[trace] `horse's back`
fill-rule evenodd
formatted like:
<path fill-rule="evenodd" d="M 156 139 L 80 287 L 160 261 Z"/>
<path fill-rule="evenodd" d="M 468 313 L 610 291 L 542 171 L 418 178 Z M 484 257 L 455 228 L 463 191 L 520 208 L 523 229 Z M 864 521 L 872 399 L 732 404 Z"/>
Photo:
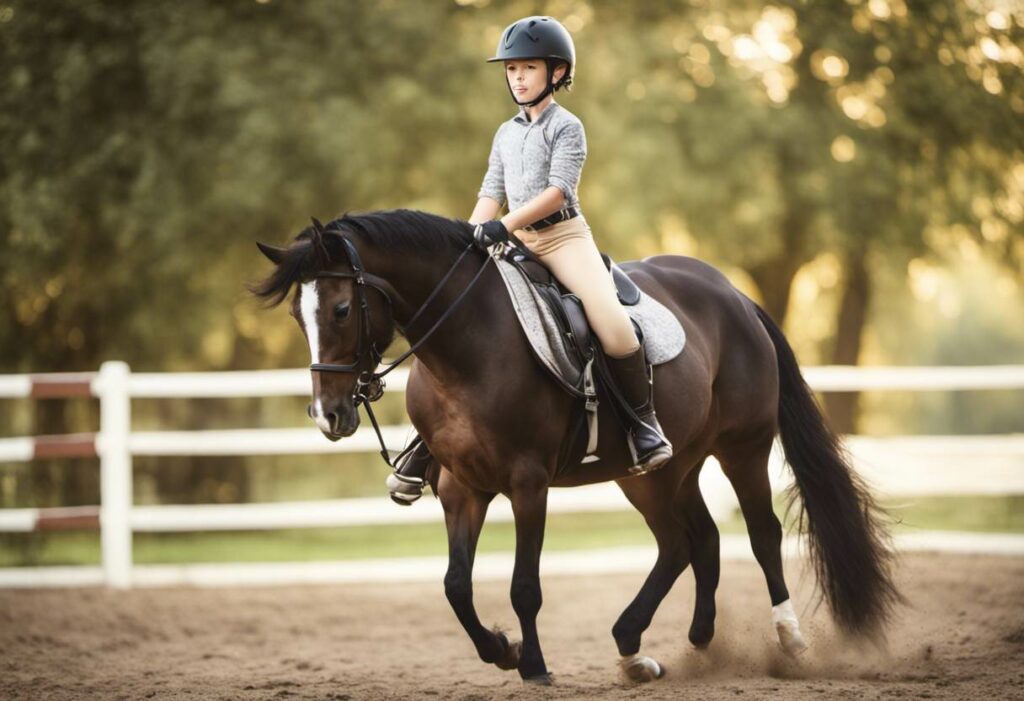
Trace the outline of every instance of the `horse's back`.
<path fill-rule="evenodd" d="M 752 304 L 718 269 L 698 259 L 679 255 L 661 255 L 621 264 L 643 290 L 670 308 L 683 322 L 690 344 L 691 340 L 701 342 L 710 352 L 721 354 L 721 345 L 745 341 L 770 347 L 770 341 L 758 321 Z M 750 336 L 752 329 L 756 329 L 754 337 Z"/>

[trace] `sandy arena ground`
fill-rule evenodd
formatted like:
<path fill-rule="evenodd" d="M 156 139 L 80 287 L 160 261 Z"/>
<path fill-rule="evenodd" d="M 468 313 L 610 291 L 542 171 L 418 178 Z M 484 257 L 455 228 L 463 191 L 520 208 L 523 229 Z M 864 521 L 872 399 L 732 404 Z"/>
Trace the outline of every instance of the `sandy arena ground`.
<path fill-rule="evenodd" d="M 120 594 L 103 590 L 0 591 L 0 698 L 13 700 L 86 699 L 459 699 L 708 699 L 765 698 L 802 699 L 1024 699 L 1024 558 L 916 554 L 905 556 L 900 569 L 901 586 L 911 602 L 892 627 L 888 653 L 854 646 L 837 639 L 823 609 L 802 617 L 811 648 L 797 663 L 784 658 L 773 643 L 768 597 L 759 569 L 752 563 L 724 562 L 716 638 L 706 652 L 692 650 L 685 639 L 693 597 L 692 574 L 686 572 L 659 612 L 642 648 L 667 666 L 667 677 L 648 685 L 629 685 L 618 677 L 610 626 L 644 579 L 641 575 L 546 579 L 540 627 L 546 658 L 558 684 L 550 689 L 524 688 L 516 675 L 481 664 L 447 604 L 440 584 L 318 586 L 314 587 L 138 590 Z M 485 582 L 476 588 L 481 619 L 516 630 L 504 582 Z M 787 572 L 799 613 L 809 602 L 809 584 L 796 562 Z"/>

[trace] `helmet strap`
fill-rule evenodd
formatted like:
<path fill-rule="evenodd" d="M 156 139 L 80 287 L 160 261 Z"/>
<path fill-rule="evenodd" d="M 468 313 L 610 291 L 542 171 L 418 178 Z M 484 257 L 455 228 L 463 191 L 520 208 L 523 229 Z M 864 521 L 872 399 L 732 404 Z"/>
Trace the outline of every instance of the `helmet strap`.
<path fill-rule="evenodd" d="M 522 107 L 532 107 L 537 105 L 553 92 L 555 85 L 550 81 L 554 71 L 554 59 L 546 58 L 545 63 L 547 70 L 547 84 L 545 88 L 538 97 L 531 101 L 527 102 L 521 102 L 517 100 L 514 92 L 506 77 L 506 84 L 509 90 L 513 100 L 516 104 Z"/>

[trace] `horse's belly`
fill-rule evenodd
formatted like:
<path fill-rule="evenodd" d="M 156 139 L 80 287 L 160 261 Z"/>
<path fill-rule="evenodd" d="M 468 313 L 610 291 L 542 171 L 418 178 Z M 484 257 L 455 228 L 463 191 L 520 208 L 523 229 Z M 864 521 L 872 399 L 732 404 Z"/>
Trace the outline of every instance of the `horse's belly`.
<path fill-rule="evenodd" d="M 613 461 L 600 460 L 588 463 L 579 463 L 568 467 L 561 473 L 555 476 L 551 483 L 551 487 L 572 487 L 581 486 L 620 479 L 628 475 L 628 469 L 632 462 L 628 459 Z"/>

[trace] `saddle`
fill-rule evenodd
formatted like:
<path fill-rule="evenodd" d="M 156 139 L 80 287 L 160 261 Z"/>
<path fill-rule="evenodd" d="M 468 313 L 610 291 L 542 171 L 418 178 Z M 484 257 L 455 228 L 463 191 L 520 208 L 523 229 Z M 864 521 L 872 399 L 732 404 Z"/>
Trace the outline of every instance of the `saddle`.
<path fill-rule="evenodd" d="M 589 437 L 584 463 L 596 459 L 598 391 L 595 382 L 595 364 L 603 382 L 612 383 L 603 359 L 603 352 L 589 325 L 580 299 L 561 284 L 546 266 L 526 247 L 512 242 L 491 247 L 491 254 L 506 286 L 522 327 L 536 358 L 568 393 L 585 399 Z M 650 364 L 656 365 L 669 361 L 680 353 L 685 343 L 685 334 L 679 321 L 669 310 L 646 293 L 603 252 L 601 256 L 614 283 L 619 300 L 630 317 Z"/>
<path fill-rule="evenodd" d="M 560 336 L 564 341 L 566 349 L 582 366 L 594 357 L 597 348 L 580 299 L 563 285 L 542 262 L 526 249 L 517 247 L 509 250 L 506 260 L 516 266 L 531 283 L 540 297 L 546 304 L 559 328 Z M 612 277 L 619 301 L 623 306 L 633 306 L 639 303 L 642 291 L 607 254 L 601 252 L 601 258 Z M 637 323 L 630 318 L 639 337 L 643 332 Z"/>

